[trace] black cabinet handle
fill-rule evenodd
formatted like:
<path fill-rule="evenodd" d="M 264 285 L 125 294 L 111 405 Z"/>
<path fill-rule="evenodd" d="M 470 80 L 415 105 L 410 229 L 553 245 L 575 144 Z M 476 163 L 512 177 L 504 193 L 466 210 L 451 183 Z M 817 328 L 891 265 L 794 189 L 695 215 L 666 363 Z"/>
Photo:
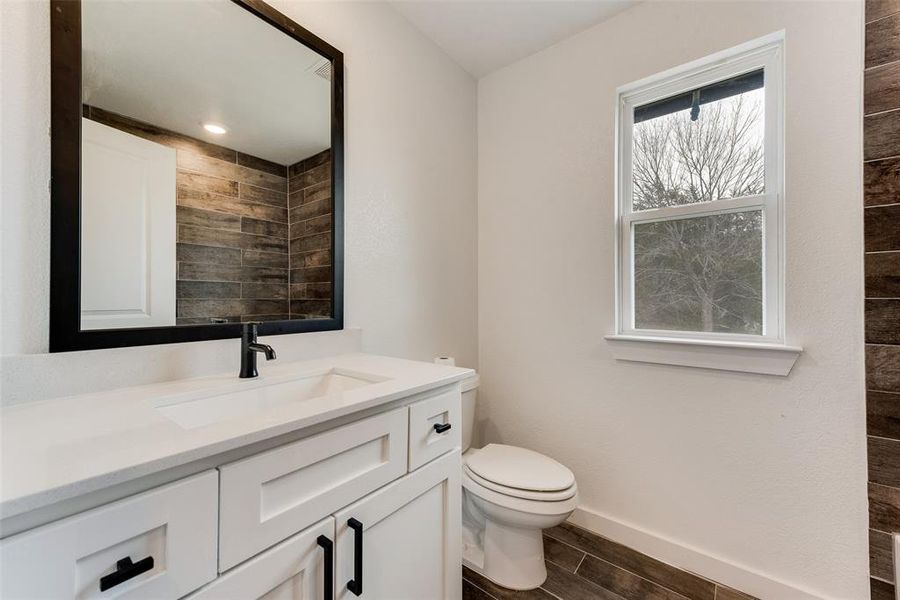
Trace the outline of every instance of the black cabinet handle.
<path fill-rule="evenodd" d="M 434 429 L 438 434 L 443 433 L 451 429 L 452 425 L 450 423 L 447 423 L 443 424 L 434 424 Z"/>
<path fill-rule="evenodd" d="M 347 583 L 347 587 L 351 592 L 357 596 L 361 596 L 363 589 L 363 524 L 354 518 L 350 518 L 347 523 L 350 528 L 354 530 L 354 578 Z"/>
<path fill-rule="evenodd" d="M 111 574 L 101 577 L 99 584 L 101 592 L 105 591 L 150 570 L 154 567 L 154 558 L 149 556 L 135 563 L 132 560 L 130 555 L 117 561 L 117 570 Z"/>
<path fill-rule="evenodd" d="M 317 539 L 317 544 L 323 548 L 324 554 L 324 591 L 323 596 L 324 600 L 332 600 L 333 596 L 333 582 L 334 576 L 333 569 L 334 563 L 333 558 L 334 554 L 333 549 L 333 541 L 324 535 L 320 535 Z"/>

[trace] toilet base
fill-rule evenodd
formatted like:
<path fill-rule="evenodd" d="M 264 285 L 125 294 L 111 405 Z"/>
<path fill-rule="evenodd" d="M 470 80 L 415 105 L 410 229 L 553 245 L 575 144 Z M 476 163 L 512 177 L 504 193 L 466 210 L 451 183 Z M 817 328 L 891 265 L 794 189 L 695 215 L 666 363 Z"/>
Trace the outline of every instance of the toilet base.
<path fill-rule="evenodd" d="M 520 591 L 530 590 L 540 587 L 546 579 L 547 573 L 544 561 L 542 530 L 533 528 L 527 529 L 512 527 L 488 521 L 485 525 L 483 565 L 474 565 L 464 559 L 464 564 L 493 582 L 505 588 Z"/>
<path fill-rule="evenodd" d="M 539 588 L 547 578 L 543 547 L 543 529 L 557 525 L 566 519 L 575 507 L 576 497 L 561 507 L 562 513 L 540 515 L 533 512 L 524 512 L 495 504 L 475 495 L 469 489 L 464 489 L 463 528 L 463 564 L 504 588 L 521 591 Z"/>

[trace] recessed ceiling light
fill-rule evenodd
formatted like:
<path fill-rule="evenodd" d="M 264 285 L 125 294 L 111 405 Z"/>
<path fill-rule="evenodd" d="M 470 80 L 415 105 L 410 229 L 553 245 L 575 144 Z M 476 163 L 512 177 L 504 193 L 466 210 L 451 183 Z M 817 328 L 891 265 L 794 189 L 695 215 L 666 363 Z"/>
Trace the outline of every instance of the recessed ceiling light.
<path fill-rule="evenodd" d="M 204 129 L 210 133 L 218 135 L 226 134 L 227 130 L 224 126 L 218 124 L 212 123 L 204 123 L 203 125 Z"/>

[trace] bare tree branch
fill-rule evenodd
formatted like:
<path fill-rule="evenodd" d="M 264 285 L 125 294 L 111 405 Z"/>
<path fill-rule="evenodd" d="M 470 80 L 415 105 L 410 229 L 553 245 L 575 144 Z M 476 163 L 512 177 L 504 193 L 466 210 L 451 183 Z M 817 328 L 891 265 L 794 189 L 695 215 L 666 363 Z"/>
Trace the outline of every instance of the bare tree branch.
<path fill-rule="evenodd" d="M 649 328 L 762 333 L 762 215 L 757 211 L 741 212 L 635 225 L 635 315 L 638 327 Z M 633 210 L 682 205 L 757 194 L 764 192 L 764 156 L 763 152 L 761 94 L 761 90 L 704 105 L 697 121 L 691 121 L 686 110 L 635 124 L 633 136 Z"/>

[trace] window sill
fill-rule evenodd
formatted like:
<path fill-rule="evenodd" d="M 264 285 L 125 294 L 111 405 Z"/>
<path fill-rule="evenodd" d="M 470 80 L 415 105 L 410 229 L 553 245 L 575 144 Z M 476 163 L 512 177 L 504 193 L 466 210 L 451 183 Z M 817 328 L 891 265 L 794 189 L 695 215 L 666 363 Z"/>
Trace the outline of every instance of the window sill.
<path fill-rule="evenodd" d="M 604 337 L 610 344 L 614 358 L 618 360 L 683 366 L 739 372 L 784 376 L 788 375 L 802 351 L 800 347 L 771 343 L 736 342 L 625 335 L 609 335 Z"/>

